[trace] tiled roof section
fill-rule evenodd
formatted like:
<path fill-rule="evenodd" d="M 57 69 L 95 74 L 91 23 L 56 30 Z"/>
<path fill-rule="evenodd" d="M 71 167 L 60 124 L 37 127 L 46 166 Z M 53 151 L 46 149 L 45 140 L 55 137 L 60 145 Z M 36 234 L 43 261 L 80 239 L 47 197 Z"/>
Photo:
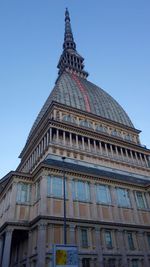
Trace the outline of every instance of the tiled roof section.
<path fill-rule="evenodd" d="M 145 186 L 150 184 L 150 180 L 142 179 L 134 177 L 130 174 L 121 174 L 98 169 L 97 168 L 89 167 L 84 166 L 72 163 L 64 162 L 57 160 L 51 159 L 47 159 L 43 161 L 43 163 L 49 165 L 58 169 L 65 169 L 65 171 L 79 172 L 80 173 L 86 175 L 99 176 L 99 177 L 111 179 L 115 181 L 116 180 L 122 181 L 125 182 L 137 184 L 141 186 Z"/>
<path fill-rule="evenodd" d="M 58 78 L 58 79 L 54 88 L 45 103 L 33 125 L 30 132 L 29 137 L 33 131 L 36 127 L 47 110 L 51 103 L 53 101 L 85 111 L 92 113 L 118 123 L 134 128 L 134 127 L 130 119 L 126 113 L 120 105 L 107 93 L 102 89 L 85 79 L 77 76 L 75 80 L 74 77 L 75 75 L 65 72 Z"/>

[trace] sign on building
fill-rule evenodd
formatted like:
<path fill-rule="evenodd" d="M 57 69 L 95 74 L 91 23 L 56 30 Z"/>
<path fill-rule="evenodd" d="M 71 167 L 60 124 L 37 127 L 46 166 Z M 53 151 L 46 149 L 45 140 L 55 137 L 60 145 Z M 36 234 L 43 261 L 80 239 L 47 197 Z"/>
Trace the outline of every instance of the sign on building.
<path fill-rule="evenodd" d="M 78 251 L 77 246 L 71 245 L 54 245 L 53 250 L 53 267 L 78 267 Z"/>

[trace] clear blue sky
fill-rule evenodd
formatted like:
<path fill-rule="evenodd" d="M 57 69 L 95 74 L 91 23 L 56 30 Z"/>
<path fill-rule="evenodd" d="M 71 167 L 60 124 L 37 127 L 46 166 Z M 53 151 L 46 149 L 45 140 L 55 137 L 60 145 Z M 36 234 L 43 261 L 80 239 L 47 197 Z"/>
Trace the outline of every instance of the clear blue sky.
<path fill-rule="evenodd" d="M 90 73 L 89 80 L 100 86 L 113 96 L 124 108 L 137 128 L 142 130 L 141 141 L 150 148 L 150 107 L 149 103 L 150 99 L 150 0 L 43 0 L 1 0 L 0 3 L 0 153 L 0 178 L 11 170 L 15 170 L 19 162 L 18 156 L 24 145 L 31 127 L 39 111 L 54 85 L 57 75 L 57 70 L 56 66 L 61 53 L 64 33 L 64 11 L 67 6 L 70 12 L 71 18 L 72 28 L 78 51 L 85 59 L 86 70 Z"/>

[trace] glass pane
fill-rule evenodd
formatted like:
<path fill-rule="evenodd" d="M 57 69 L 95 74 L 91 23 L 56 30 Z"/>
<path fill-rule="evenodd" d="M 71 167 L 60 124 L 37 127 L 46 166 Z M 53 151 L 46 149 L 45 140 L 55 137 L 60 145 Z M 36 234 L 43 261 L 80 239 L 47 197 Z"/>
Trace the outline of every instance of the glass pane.
<path fill-rule="evenodd" d="M 142 193 L 143 192 L 136 192 L 137 198 L 137 203 L 139 208 L 146 208 L 144 200 Z"/>
<path fill-rule="evenodd" d="M 87 247 L 88 245 L 88 241 L 87 230 L 86 229 L 82 229 L 81 232 L 82 241 L 81 239 L 82 245 L 82 247 Z"/>
<path fill-rule="evenodd" d="M 63 191 L 62 188 L 63 190 L 62 183 L 63 182 L 62 178 L 52 178 L 52 192 L 53 196 L 60 197 L 64 196 L 63 195 Z"/>

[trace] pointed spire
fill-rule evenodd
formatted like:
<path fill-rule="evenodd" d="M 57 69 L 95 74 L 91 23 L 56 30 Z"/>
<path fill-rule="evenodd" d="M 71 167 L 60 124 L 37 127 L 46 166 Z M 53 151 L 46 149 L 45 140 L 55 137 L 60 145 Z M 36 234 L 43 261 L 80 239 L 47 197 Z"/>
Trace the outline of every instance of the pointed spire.
<path fill-rule="evenodd" d="M 69 12 L 67 8 L 66 7 L 65 16 L 65 29 L 64 40 L 63 49 L 68 49 L 68 48 L 76 50 L 76 45 L 74 41 L 73 35 L 71 27 Z"/>
<path fill-rule="evenodd" d="M 76 44 L 74 41 L 73 35 L 71 27 L 69 12 L 67 8 L 66 7 L 65 16 L 65 31 L 64 35 L 63 52 L 58 63 L 58 66 L 57 66 L 59 70 L 58 74 L 60 75 L 65 71 L 72 73 L 83 78 L 85 78 L 89 75 L 88 74 L 85 70 L 84 72 L 84 63 L 83 65 L 84 58 L 78 54 L 78 53 L 76 50 Z"/>

